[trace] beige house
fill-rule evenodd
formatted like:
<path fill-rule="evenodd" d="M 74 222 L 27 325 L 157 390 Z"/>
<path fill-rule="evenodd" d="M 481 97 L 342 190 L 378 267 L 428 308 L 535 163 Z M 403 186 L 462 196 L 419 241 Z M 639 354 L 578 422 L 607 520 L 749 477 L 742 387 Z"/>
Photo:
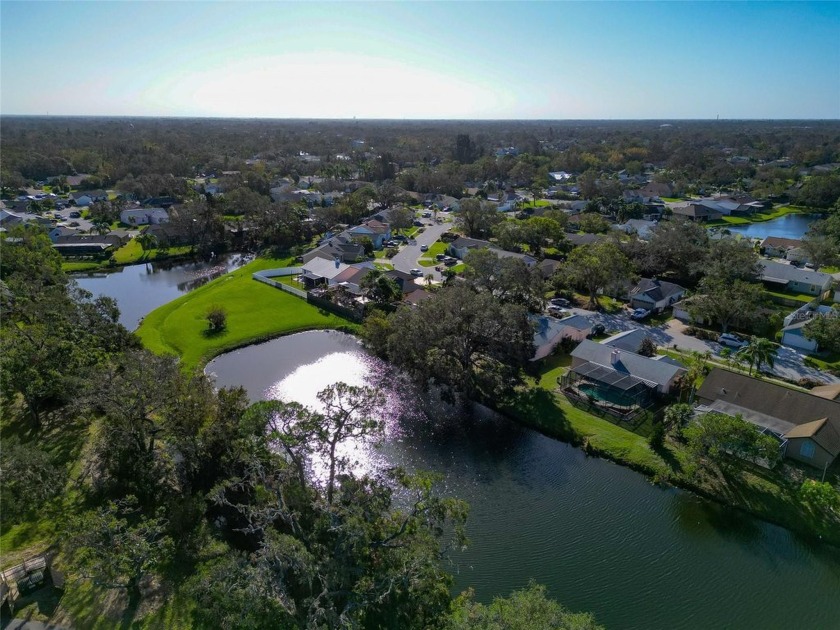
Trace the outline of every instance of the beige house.
<path fill-rule="evenodd" d="M 697 393 L 698 401 L 712 411 L 734 416 L 738 415 L 778 438 L 784 456 L 821 469 L 831 465 L 840 453 L 840 401 L 789 388 L 715 367 L 707 377 Z"/>

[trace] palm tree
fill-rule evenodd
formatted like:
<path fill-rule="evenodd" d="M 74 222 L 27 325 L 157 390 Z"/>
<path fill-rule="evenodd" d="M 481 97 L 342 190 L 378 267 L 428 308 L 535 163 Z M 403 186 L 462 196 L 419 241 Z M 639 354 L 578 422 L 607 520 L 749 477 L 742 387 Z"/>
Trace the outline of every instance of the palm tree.
<path fill-rule="evenodd" d="M 774 361 L 777 350 L 775 344 L 768 339 L 752 336 L 747 345 L 741 348 L 737 354 L 749 363 L 749 374 L 752 375 L 754 365 L 756 369 L 756 372 L 760 372 L 761 365 L 765 363 L 772 369 L 774 365 Z"/>
<path fill-rule="evenodd" d="M 99 216 L 101 217 L 96 218 L 92 223 L 93 230 L 99 234 L 104 235 L 110 232 L 110 223 L 107 218 Z"/>
<path fill-rule="evenodd" d="M 140 235 L 136 237 L 138 243 L 144 251 L 152 249 L 157 245 L 157 239 L 154 235 L 147 232 L 145 232 Z"/>
<path fill-rule="evenodd" d="M 708 362 L 711 357 L 711 352 L 707 351 L 702 353 L 693 350 L 685 362 L 686 363 L 687 371 L 683 377 L 683 381 L 689 388 L 689 402 L 692 402 L 698 385 L 708 372 Z"/>

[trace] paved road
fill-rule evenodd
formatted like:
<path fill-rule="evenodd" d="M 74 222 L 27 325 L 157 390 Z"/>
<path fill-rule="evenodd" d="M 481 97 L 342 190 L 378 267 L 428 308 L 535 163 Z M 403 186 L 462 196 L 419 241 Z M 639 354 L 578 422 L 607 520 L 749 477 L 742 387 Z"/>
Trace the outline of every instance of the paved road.
<path fill-rule="evenodd" d="M 418 264 L 418 259 L 427 255 L 419 249 L 424 245 L 430 246 L 439 239 L 440 235 L 447 231 L 451 228 L 451 224 L 447 223 L 438 224 L 428 219 L 423 219 L 425 230 L 416 236 L 413 244 L 401 246 L 399 253 L 390 260 L 396 270 L 409 273 L 412 268 L 419 268 L 423 270 L 424 276 L 430 273 L 434 275 L 436 281 L 442 280 L 442 274 L 431 267 L 423 267 Z M 439 212 L 438 217 L 444 221 L 447 217 L 446 213 Z"/>
<path fill-rule="evenodd" d="M 711 351 L 714 355 L 718 355 L 723 347 L 716 342 L 707 342 L 685 334 L 686 325 L 678 320 L 673 319 L 661 325 L 652 326 L 633 321 L 625 314 L 609 314 L 593 312 L 588 310 L 574 308 L 572 312 L 587 316 L 595 323 L 602 323 L 608 331 L 624 331 L 637 328 L 645 329 L 657 345 L 701 352 Z M 810 367 L 804 364 L 805 355 L 782 345 L 778 350 L 772 372 L 778 376 L 795 381 L 804 377 L 828 383 L 840 382 L 839 378 Z"/>

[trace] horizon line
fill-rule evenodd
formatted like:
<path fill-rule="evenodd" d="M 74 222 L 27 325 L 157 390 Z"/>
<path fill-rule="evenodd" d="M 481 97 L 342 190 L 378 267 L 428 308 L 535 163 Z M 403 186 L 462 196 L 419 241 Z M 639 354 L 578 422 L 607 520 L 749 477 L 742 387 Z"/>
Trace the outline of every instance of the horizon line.
<path fill-rule="evenodd" d="M 684 122 L 725 122 L 729 121 L 786 122 L 800 121 L 817 122 L 840 122 L 840 116 L 833 118 L 778 118 L 766 117 L 744 118 L 739 117 L 727 118 L 681 118 L 677 117 L 665 118 L 388 118 L 384 117 L 374 118 L 348 117 L 279 117 L 257 116 L 213 116 L 189 115 L 120 114 L 12 114 L 0 113 L 0 118 L 49 118 L 53 119 L 72 118 L 141 119 L 225 120 L 304 121 L 347 122 L 551 122 L 669 122 L 673 121 Z"/>

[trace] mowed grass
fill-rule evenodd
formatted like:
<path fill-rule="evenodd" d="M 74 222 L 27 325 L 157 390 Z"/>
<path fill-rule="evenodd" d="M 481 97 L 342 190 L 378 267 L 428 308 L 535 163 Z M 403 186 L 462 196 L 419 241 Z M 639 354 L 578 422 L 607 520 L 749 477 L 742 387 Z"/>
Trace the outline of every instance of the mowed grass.
<path fill-rule="evenodd" d="M 291 259 L 259 259 L 155 310 L 146 317 L 137 331 L 144 345 L 155 353 L 178 355 L 186 369 L 200 367 L 215 356 L 232 349 L 281 335 L 305 330 L 335 328 L 355 331 L 355 325 L 346 319 L 313 306 L 302 299 L 252 279 L 252 274 L 259 270 L 291 265 Z M 227 324 L 224 330 L 215 334 L 208 334 L 206 315 L 211 306 L 221 306 L 227 311 Z"/>
<path fill-rule="evenodd" d="M 428 251 L 424 253 L 422 258 L 420 258 L 418 262 L 421 266 L 426 267 L 435 266 L 441 263 L 435 259 L 438 254 L 446 254 L 448 246 L 448 244 L 441 241 L 437 241 L 430 246 Z"/>

